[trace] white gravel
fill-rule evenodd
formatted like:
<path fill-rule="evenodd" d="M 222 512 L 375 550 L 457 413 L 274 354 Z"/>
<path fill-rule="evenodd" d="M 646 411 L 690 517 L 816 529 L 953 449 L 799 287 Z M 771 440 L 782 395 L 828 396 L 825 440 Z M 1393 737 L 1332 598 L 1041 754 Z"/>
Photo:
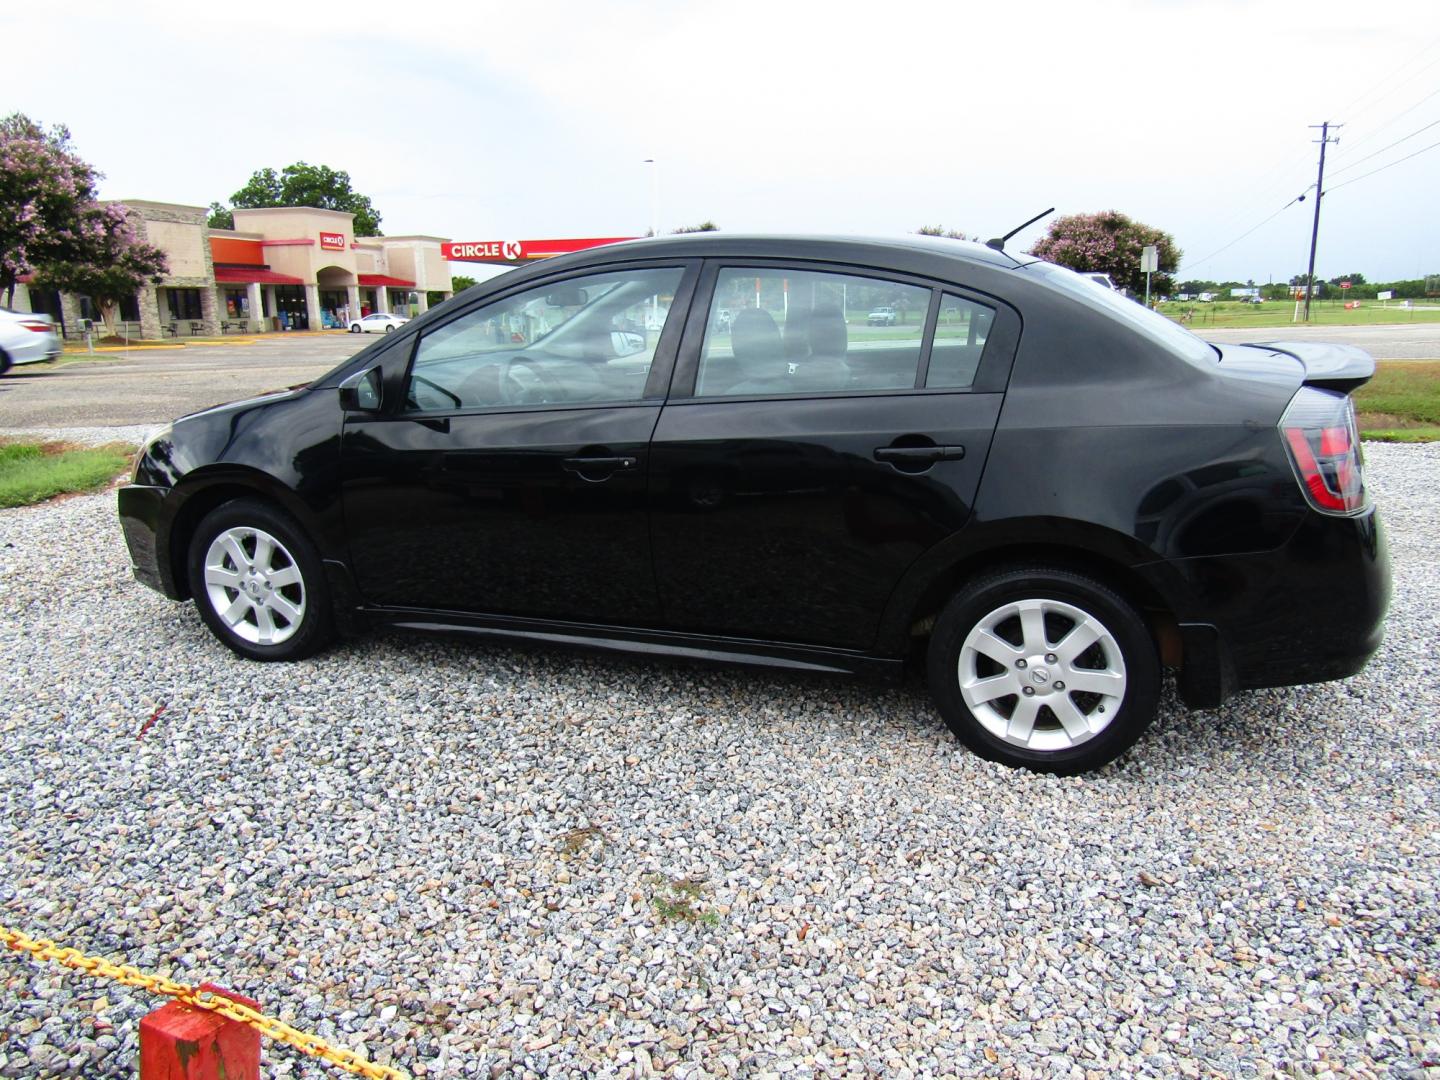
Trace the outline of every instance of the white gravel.
<path fill-rule="evenodd" d="M 1371 480 L 1392 535 L 1397 590 L 1386 647 L 1365 673 L 1345 683 L 1249 694 L 1214 712 L 1186 713 L 1172 703 L 1135 752 L 1095 776 L 1055 779 L 1011 771 L 966 754 L 941 726 L 917 681 L 899 687 L 381 634 L 292 667 L 244 663 L 213 643 L 190 606 L 173 605 L 131 581 L 110 495 L 0 513 L 0 922 L 188 981 L 215 980 L 255 997 L 283 1017 L 429 1076 L 1432 1076 L 1440 1056 L 1440 815 L 1437 811 L 1440 447 L 1368 446 Z M 0 1076 L 132 1077 L 146 995 L 15 958 L 0 959 Z M 333 1075 L 283 1048 L 266 1047 L 267 1076 Z"/>

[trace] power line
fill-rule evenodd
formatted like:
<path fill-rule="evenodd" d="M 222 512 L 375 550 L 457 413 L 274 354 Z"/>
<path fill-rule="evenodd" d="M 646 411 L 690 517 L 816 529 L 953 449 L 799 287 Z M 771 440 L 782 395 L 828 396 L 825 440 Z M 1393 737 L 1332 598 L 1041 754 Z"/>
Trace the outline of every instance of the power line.
<path fill-rule="evenodd" d="M 1366 133 L 1353 140 L 1349 144 L 1349 150 L 1353 152 L 1356 147 L 1362 145 L 1396 122 L 1433 98 L 1440 94 L 1440 87 L 1426 95 L 1405 109 L 1396 114 L 1383 123 L 1371 129 Z"/>
<path fill-rule="evenodd" d="M 1371 171 L 1363 174 L 1325 191 L 1325 194 L 1329 194 L 1333 191 L 1350 185 L 1358 181 L 1385 171 L 1401 163 L 1435 148 L 1440 147 L 1439 141 Z"/>
<path fill-rule="evenodd" d="M 1201 259 L 1189 262 L 1175 272 L 1176 278 L 1185 271 L 1191 270 L 1229 249 L 1252 234 L 1278 216 L 1291 206 L 1299 202 L 1306 196 L 1302 193 L 1232 241 Z"/>
<path fill-rule="evenodd" d="M 1376 156 L 1382 154 L 1396 146 L 1440 124 L 1440 120 L 1436 120 L 1392 143 L 1359 159 L 1344 167 L 1333 172 L 1331 176 L 1341 174 Z"/>
<path fill-rule="evenodd" d="M 1393 69 L 1376 83 L 1345 106 L 1331 114 L 1351 114 L 1351 119 L 1372 109 L 1379 103 L 1378 99 L 1358 110 L 1355 107 L 1378 92 L 1382 86 L 1398 78 L 1400 82 L 1395 86 L 1390 87 L 1387 92 L 1392 92 L 1426 71 L 1440 62 L 1439 56 L 1418 70 L 1402 76 L 1405 71 L 1418 61 L 1424 58 L 1431 49 L 1440 44 L 1440 37 L 1437 37 L 1417 51 L 1408 61 Z"/>

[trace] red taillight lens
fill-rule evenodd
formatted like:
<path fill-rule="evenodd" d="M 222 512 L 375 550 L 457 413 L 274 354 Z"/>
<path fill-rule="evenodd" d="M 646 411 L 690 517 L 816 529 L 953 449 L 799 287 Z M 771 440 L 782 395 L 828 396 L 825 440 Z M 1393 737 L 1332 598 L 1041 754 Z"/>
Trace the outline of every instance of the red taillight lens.
<path fill-rule="evenodd" d="M 1292 465 L 1308 500 L 1315 509 L 1332 514 L 1352 514 L 1364 508 L 1366 499 L 1362 473 L 1363 462 L 1353 404 L 1346 395 L 1304 386 L 1291 402 L 1280 424 Z"/>
<path fill-rule="evenodd" d="M 36 332 L 48 332 L 52 330 L 52 324 L 47 322 L 31 321 L 22 321 L 21 324 L 26 329 Z"/>

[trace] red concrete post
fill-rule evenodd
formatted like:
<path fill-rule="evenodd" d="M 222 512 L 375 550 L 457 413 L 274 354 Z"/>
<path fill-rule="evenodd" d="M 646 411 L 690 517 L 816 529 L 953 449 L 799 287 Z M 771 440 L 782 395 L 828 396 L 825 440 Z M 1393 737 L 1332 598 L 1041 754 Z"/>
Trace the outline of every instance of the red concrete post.
<path fill-rule="evenodd" d="M 139 1080 L 259 1080 L 260 1033 L 253 1028 L 210 1011 L 191 1007 L 173 1001 L 141 1018 L 140 1027 L 140 1061 Z M 199 988 L 259 1009 L 257 1002 L 208 983 Z"/>

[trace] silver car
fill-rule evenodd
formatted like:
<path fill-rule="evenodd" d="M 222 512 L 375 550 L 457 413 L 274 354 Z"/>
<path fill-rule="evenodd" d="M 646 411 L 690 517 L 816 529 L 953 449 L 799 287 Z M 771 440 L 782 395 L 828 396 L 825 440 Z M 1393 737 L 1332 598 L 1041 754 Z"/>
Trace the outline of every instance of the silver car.
<path fill-rule="evenodd" d="M 6 373 L 12 365 L 45 361 L 60 356 L 61 345 L 52 317 L 46 314 L 17 312 L 0 307 L 0 374 Z"/>

